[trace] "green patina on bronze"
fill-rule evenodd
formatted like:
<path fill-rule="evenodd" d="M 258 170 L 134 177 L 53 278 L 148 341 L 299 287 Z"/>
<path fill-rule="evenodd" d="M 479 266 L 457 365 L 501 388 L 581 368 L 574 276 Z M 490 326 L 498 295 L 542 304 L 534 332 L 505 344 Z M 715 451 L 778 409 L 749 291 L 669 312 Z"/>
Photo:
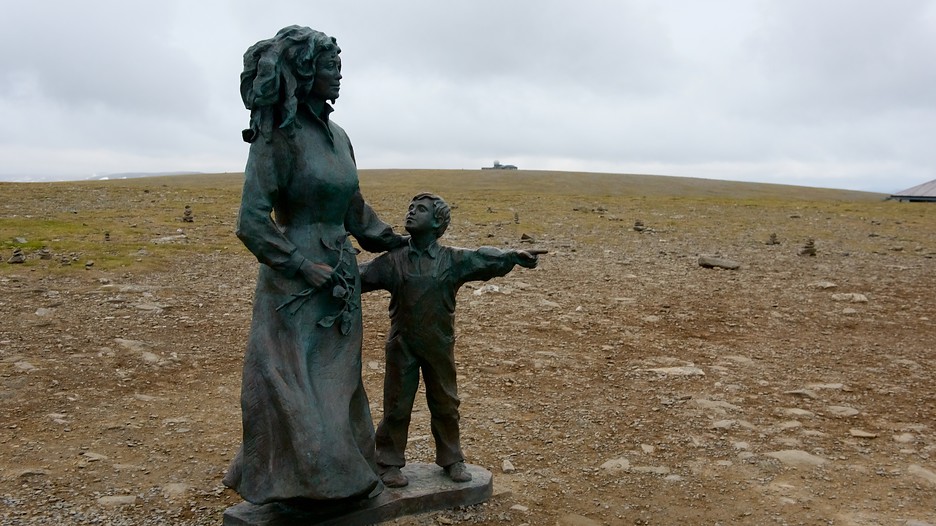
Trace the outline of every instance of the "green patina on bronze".
<path fill-rule="evenodd" d="M 251 111 L 250 126 L 242 135 L 250 145 L 236 234 L 260 262 L 252 322 L 245 355 L 241 394 L 243 442 L 223 481 L 252 504 L 287 503 L 305 507 L 326 507 L 376 494 L 382 487 L 375 468 L 373 424 L 361 374 L 362 325 L 360 304 L 361 278 L 349 234 L 367 251 L 385 251 L 401 245 L 405 240 L 379 219 L 361 195 L 352 147 L 344 130 L 328 118 L 340 87 L 340 60 L 335 39 L 306 27 L 290 26 L 247 50 L 240 90 L 246 107 Z"/>

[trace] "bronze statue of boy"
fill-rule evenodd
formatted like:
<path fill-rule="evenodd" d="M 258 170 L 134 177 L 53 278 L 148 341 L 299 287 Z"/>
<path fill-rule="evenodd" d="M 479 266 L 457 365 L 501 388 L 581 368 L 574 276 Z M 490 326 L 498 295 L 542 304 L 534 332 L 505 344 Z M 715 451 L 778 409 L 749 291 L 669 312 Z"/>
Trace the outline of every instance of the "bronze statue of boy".
<path fill-rule="evenodd" d="M 422 192 L 412 199 L 405 221 L 405 228 L 411 236 L 408 244 L 385 253 L 361 265 L 362 292 L 387 289 L 391 294 L 389 309 L 391 324 L 385 347 L 384 413 L 376 433 L 377 464 L 383 483 L 389 487 L 404 487 L 409 482 L 400 469 L 405 465 L 405 450 L 412 408 L 418 388 L 420 369 L 426 385 L 427 404 L 431 414 L 431 430 L 436 444 L 436 462 L 454 482 L 466 482 L 472 479 L 465 465 L 459 438 L 459 419 L 454 352 L 454 320 L 456 292 L 465 282 L 491 279 L 509 273 L 516 264 L 533 269 L 544 250 L 516 251 L 484 247 L 474 250 L 439 245 L 438 241 L 450 222 L 450 208 L 440 196 Z"/>

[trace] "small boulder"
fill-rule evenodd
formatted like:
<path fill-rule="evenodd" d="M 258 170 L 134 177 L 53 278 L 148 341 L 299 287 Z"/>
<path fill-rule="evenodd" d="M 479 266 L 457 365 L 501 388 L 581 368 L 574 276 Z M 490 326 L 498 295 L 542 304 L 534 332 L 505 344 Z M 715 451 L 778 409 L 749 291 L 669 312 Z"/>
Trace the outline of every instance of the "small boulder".
<path fill-rule="evenodd" d="M 707 256 L 700 256 L 698 262 L 699 266 L 706 268 L 719 268 L 729 270 L 737 270 L 742 265 L 735 261 L 729 259 Z"/>

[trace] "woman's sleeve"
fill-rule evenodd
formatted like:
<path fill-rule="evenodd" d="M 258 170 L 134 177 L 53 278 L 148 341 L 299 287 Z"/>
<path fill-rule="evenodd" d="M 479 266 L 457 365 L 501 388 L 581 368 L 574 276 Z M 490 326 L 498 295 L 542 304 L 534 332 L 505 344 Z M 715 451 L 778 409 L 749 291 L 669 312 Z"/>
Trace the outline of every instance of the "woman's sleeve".
<path fill-rule="evenodd" d="M 370 252 L 380 252 L 390 250 L 399 246 L 405 242 L 404 237 L 393 232 L 392 227 L 379 219 L 376 213 L 365 201 L 359 188 L 353 196 L 345 218 L 345 227 L 356 239 L 362 248 Z"/>
<path fill-rule="evenodd" d="M 261 140 L 252 143 L 245 171 L 245 178 L 241 203 L 237 220 L 236 235 L 260 262 L 289 276 L 294 276 L 305 258 L 300 254 L 295 245 L 286 238 L 273 220 L 271 214 L 285 177 L 282 163 L 283 157 L 276 155 L 275 139 L 271 144 Z"/>

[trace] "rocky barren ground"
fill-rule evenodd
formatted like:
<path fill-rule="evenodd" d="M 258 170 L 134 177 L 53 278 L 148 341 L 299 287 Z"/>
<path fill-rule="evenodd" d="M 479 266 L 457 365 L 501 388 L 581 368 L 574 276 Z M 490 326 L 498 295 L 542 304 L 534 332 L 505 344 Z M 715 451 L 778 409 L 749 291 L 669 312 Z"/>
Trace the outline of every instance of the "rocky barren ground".
<path fill-rule="evenodd" d="M 396 524 L 632 525 L 723 524 L 936 525 L 936 205 L 883 202 L 873 194 L 682 179 L 584 174 L 379 171 L 362 173 L 364 192 L 383 218 L 399 226 L 408 200 L 418 189 L 439 192 L 455 206 L 447 244 L 548 248 L 536 270 L 517 269 L 507 277 L 467 286 L 459 293 L 457 346 L 464 444 L 469 461 L 495 472 L 495 496 L 483 505 L 399 519 Z M 220 524 L 222 510 L 240 500 L 219 482 L 239 442 L 239 379 L 257 264 L 232 235 L 241 178 L 231 175 L 43 185 L 0 184 L 0 524 Z M 379 418 L 387 296 L 365 295 L 365 378 L 375 418 Z M 433 459 L 425 403 L 418 400 L 408 453 L 412 461 Z M 739 270 L 702 269 L 699 256 L 727 257 L 741 264 Z M 24 264 L 5 264 L 17 246 L 27 255 Z M 816 256 L 798 255 L 808 238 L 815 238 Z M 180 222 L 184 205 L 192 206 L 195 222 Z M 53 258 L 38 259 L 43 245 Z"/>

